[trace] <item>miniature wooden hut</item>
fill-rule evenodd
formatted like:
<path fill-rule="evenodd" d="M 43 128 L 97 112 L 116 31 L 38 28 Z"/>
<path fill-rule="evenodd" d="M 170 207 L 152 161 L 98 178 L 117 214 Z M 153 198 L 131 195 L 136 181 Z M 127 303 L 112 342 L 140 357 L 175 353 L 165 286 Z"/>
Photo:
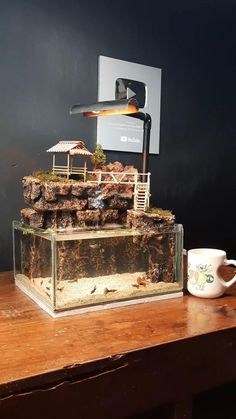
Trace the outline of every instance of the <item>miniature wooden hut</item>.
<path fill-rule="evenodd" d="M 84 165 L 79 167 L 73 165 L 73 158 L 76 156 L 83 157 L 92 156 L 92 154 L 85 146 L 84 142 L 80 140 L 62 140 L 55 145 L 46 151 L 53 154 L 52 172 L 55 174 L 65 175 L 68 179 L 72 174 L 83 175 L 85 182 L 86 178 L 87 164 L 86 159 L 84 159 Z M 67 165 L 63 166 L 56 165 L 56 156 L 58 153 L 67 155 Z"/>

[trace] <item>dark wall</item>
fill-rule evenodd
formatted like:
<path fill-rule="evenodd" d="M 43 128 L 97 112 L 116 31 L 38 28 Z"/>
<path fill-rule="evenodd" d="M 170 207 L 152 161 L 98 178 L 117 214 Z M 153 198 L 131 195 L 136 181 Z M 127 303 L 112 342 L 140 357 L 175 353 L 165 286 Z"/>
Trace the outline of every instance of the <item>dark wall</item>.
<path fill-rule="evenodd" d="M 85 2 L 81 0 L 54 1 L 18 0 L 0 1 L 1 10 L 0 17 L 0 146 L 1 150 L 0 229 L 0 270 L 12 269 L 12 255 L 11 220 L 19 218 L 19 209 L 24 206 L 22 198 L 21 178 L 39 168 L 49 168 L 50 162 L 45 150 L 59 139 L 83 138 L 91 149 L 95 148 L 96 134 L 96 121 L 70 116 L 68 110 L 72 103 L 96 101 L 97 89 L 97 63 L 99 54 L 162 68 L 161 149 L 159 156 L 151 156 L 152 186 L 152 205 L 172 209 L 185 228 L 185 247 L 212 246 L 225 249 L 231 257 L 236 257 L 234 209 L 233 200 L 236 189 L 235 179 L 236 125 L 235 119 L 236 109 L 236 5 L 234 1 L 157 1 L 127 3 L 111 1 Z M 108 160 L 120 159 L 124 163 L 139 163 L 140 158 L 131 154 L 108 153 Z"/>

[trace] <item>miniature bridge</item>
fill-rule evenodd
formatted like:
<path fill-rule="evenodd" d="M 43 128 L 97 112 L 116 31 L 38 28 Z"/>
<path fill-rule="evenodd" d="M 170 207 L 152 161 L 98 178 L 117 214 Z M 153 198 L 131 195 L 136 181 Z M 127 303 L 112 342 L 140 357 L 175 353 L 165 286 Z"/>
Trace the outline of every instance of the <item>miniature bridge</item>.
<path fill-rule="evenodd" d="M 144 173 L 116 172 L 91 171 L 90 171 L 86 173 L 94 178 L 91 180 L 87 178 L 86 181 L 90 183 L 109 184 L 117 184 L 134 185 L 134 210 L 141 210 L 146 211 L 149 206 L 150 192 L 150 177 L 151 173 Z"/>

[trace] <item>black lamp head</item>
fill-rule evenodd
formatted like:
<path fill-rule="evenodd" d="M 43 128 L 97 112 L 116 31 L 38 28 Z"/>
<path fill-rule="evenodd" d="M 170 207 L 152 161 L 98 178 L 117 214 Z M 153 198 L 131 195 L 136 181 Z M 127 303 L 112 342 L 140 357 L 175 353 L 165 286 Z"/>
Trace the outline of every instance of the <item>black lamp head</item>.
<path fill-rule="evenodd" d="M 129 99 L 125 99 L 109 101 L 98 102 L 90 105 L 76 105 L 72 106 L 70 110 L 70 114 L 83 114 L 83 116 L 88 117 L 108 116 L 109 115 L 129 114 L 138 112 L 139 108 L 136 99 L 133 98 Z"/>
<path fill-rule="evenodd" d="M 127 79 L 120 78 L 116 80 L 115 93 L 115 100 L 98 102 L 90 105 L 76 105 L 72 106 L 70 110 L 70 114 L 82 114 L 86 117 L 93 117 L 113 115 L 124 115 L 133 114 L 139 112 L 139 108 L 143 108 L 145 106 L 146 96 L 146 85 L 140 82 Z"/>
<path fill-rule="evenodd" d="M 146 103 L 146 93 L 147 91 L 145 83 L 127 79 L 120 78 L 116 80 L 115 93 L 115 100 L 103 101 L 88 105 L 73 105 L 70 109 L 70 114 L 82 114 L 86 117 L 94 117 L 112 115 L 125 115 L 142 120 L 144 124 L 143 137 L 143 154 L 142 173 L 146 173 L 148 170 L 148 163 L 149 147 L 151 124 L 151 118 L 149 114 L 139 111 L 140 108 L 144 108 Z M 143 181 L 145 181 L 145 176 L 143 176 Z"/>

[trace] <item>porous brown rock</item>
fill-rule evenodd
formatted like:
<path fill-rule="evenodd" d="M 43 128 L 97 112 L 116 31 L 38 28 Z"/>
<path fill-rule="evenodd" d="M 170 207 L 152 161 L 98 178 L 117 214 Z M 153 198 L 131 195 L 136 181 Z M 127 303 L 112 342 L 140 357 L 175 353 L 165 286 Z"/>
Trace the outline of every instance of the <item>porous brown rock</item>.
<path fill-rule="evenodd" d="M 100 221 L 100 210 L 86 210 L 82 211 L 77 211 L 76 213 L 76 217 L 78 221 L 78 225 L 81 226 L 98 225 Z"/>
<path fill-rule="evenodd" d="M 152 229 L 156 227 L 160 227 L 162 225 L 173 225 L 175 221 L 175 215 L 173 214 L 169 211 L 160 209 L 155 212 L 151 212 L 139 211 L 131 209 L 127 211 L 127 223 L 133 228 L 148 229 Z"/>
<path fill-rule="evenodd" d="M 94 195 L 99 188 L 100 191 L 100 187 L 95 183 L 86 182 L 76 181 L 74 180 L 72 184 L 71 194 L 78 197 L 86 198 L 89 196 L 94 196 Z"/>
<path fill-rule="evenodd" d="M 132 228 L 143 232 L 141 245 L 147 256 L 149 268 L 147 274 L 147 278 L 152 282 L 175 282 L 175 254 L 176 248 L 174 227 L 175 217 L 170 211 L 160 209 L 156 209 L 152 212 L 148 212 L 132 210 L 127 210 L 127 224 Z"/>
<path fill-rule="evenodd" d="M 134 189 L 133 185 L 129 185 L 117 184 L 111 183 L 113 184 L 106 184 L 102 185 L 101 189 L 102 195 L 102 199 L 106 200 L 109 199 L 110 199 L 116 196 L 122 197 L 125 199 L 133 199 L 133 195 Z"/>
<path fill-rule="evenodd" d="M 65 195 L 63 191 L 64 182 L 44 182 L 32 176 L 25 176 L 22 181 L 23 185 L 23 195 L 26 203 L 30 205 L 36 200 L 40 198 L 41 196 L 45 197 L 45 193 L 46 193 L 46 197 L 51 201 L 55 200 L 55 195 L 59 193 L 61 188 L 62 194 Z"/>
<path fill-rule="evenodd" d="M 101 211 L 97 209 L 93 210 L 85 209 L 87 210 L 69 211 L 50 211 L 38 212 L 33 209 L 29 208 L 25 208 L 21 210 L 21 220 L 22 224 L 26 225 L 32 228 L 55 229 L 64 229 L 83 228 L 93 226 L 97 226 L 101 225 L 103 226 L 107 223 L 112 224 L 110 223 L 123 224 L 124 222 L 124 213 L 117 210 L 112 209 L 108 209 Z"/>
<path fill-rule="evenodd" d="M 72 185 L 67 183 L 59 182 L 44 182 L 41 188 L 42 193 L 42 197 L 44 198 L 46 202 L 54 202 L 60 199 L 61 196 L 66 197 L 70 194 Z"/>
<path fill-rule="evenodd" d="M 115 184 L 101 184 L 77 181 L 75 180 L 60 181 L 55 182 L 49 181 L 42 181 L 32 176 L 27 176 L 23 178 L 23 192 L 25 202 L 29 205 L 36 211 L 42 212 L 45 211 L 76 211 L 86 209 L 98 209 L 102 210 L 107 208 L 114 209 L 123 209 L 132 208 L 133 204 L 133 185 Z M 136 169 L 130 166 L 129 170 L 133 173 Z M 117 170 L 122 168 L 125 170 L 121 164 L 119 164 Z M 113 167 L 110 163 L 110 169 Z"/>
<path fill-rule="evenodd" d="M 80 199 L 76 197 L 72 196 L 71 196 L 67 198 L 58 200 L 55 202 L 49 202 L 45 200 L 46 199 L 42 197 L 38 200 L 33 203 L 32 206 L 33 209 L 39 212 L 50 211 L 73 211 L 85 209 L 87 205 L 87 200 L 85 199 Z"/>
<path fill-rule="evenodd" d="M 41 196 L 41 181 L 37 179 L 33 178 L 29 176 L 30 177 L 24 177 L 22 181 L 23 185 L 23 195 L 26 203 L 30 203 L 29 204 Z M 34 179 L 34 181 L 31 180 Z"/>
<path fill-rule="evenodd" d="M 69 211 L 49 211 L 39 212 L 34 210 L 30 208 L 21 209 L 21 220 L 22 224 L 28 226 L 32 228 L 53 229 L 69 228 L 70 229 L 78 226 L 76 215 L 75 211 L 67 212 Z"/>
<path fill-rule="evenodd" d="M 130 199 L 124 199 L 123 197 L 115 196 L 115 197 L 109 200 L 108 203 L 108 207 L 111 208 L 117 209 L 121 209 L 125 210 L 129 208 L 132 208 L 133 204 L 132 200 Z"/>
<path fill-rule="evenodd" d="M 44 228 L 57 229 L 69 229 L 69 230 L 73 229 L 76 225 L 76 220 L 75 211 L 70 211 L 72 212 L 66 211 L 49 211 L 44 213 Z"/>
<path fill-rule="evenodd" d="M 23 185 L 23 193 L 24 199 L 26 203 L 32 206 L 37 202 L 41 200 L 42 205 L 44 202 L 49 203 L 53 203 L 51 210 L 56 210 L 54 203 L 59 202 L 65 199 L 69 201 L 79 197 L 81 198 L 86 195 L 88 190 L 92 190 L 95 186 L 90 184 L 72 180 L 52 182 L 53 181 L 42 181 L 35 177 L 31 176 L 25 176 L 22 181 Z M 45 210 L 50 210 L 49 205 L 45 205 Z M 61 210 L 61 203 L 58 209 Z M 40 210 L 44 210 L 41 206 Z"/>
<path fill-rule="evenodd" d="M 79 222 L 79 226 L 105 225 L 107 223 L 122 223 L 123 219 L 122 214 L 120 214 L 118 210 L 110 209 L 103 210 L 94 209 L 94 210 L 77 211 L 76 216 Z"/>
<path fill-rule="evenodd" d="M 117 209 L 108 209 L 106 210 L 100 211 L 100 218 L 101 222 L 103 225 L 107 223 L 122 223 L 122 216 Z"/>
<path fill-rule="evenodd" d="M 42 213 L 37 212 L 30 208 L 25 208 L 20 210 L 21 220 L 22 224 L 27 225 L 28 225 L 33 228 L 43 228 L 44 226 L 44 214 Z"/>

